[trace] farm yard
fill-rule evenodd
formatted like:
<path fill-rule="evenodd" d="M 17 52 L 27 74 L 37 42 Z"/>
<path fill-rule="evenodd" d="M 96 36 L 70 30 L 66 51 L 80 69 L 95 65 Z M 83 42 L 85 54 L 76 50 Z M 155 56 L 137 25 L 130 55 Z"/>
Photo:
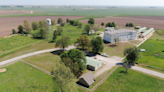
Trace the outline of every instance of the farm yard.
<path fill-rule="evenodd" d="M 103 84 L 99 86 L 95 92 L 111 92 L 109 91 L 114 92 L 133 92 L 131 91 L 140 92 L 142 91 L 146 92 L 148 91 L 153 92 L 157 91 L 159 92 L 163 92 L 164 90 L 163 85 L 164 87 L 164 80 L 157 79 L 152 77 L 138 72 L 133 70 L 128 70 L 128 72 L 129 73 L 125 74 L 125 68 L 121 67 L 120 67 L 118 68 L 117 68 L 115 72 L 109 77 L 107 79 Z"/>
<path fill-rule="evenodd" d="M 40 21 L 45 20 L 49 18 L 57 21 L 58 18 L 62 18 L 63 19 L 63 23 L 64 21 L 65 23 L 67 18 L 71 20 L 72 18 L 72 20 L 75 19 L 84 18 L 81 16 L 31 16 L 27 17 L 15 17 L 17 18 L 13 17 L 6 17 L 2 18 L 1 16 L 0 21 L 1 19 L 0 24 L 0 37 L 11 34 L 12 33 L 12 29 L 16 29 L 17 30 L 18 25 L 22 25 L 24 20 L 26 20 L 30 22 L 30 23 L 34 21 Z"/>
<path fill-rule="evenodd" d="M 0 57 L 6 54 L 8 54 L 14 52 L 18 50 L 34 44 L 37 43 L 41 42 L 42 40 L 33 39 L 33 38 L 27 36 L 15 35 L 17 36 L 13 36 L 8 38 L 0 38 Z"/>

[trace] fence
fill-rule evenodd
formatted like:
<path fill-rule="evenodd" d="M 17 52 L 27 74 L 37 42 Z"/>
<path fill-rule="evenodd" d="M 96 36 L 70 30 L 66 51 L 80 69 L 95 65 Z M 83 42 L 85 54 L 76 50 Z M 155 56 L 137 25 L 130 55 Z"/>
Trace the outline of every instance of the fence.
<path fill-rule="evenodd" d="M 87 92 L 91 92 L 95 91 L 97 87 L 101 85 L 112 73 L 119 67 L 117 66 L 106 76 L 97 84 L 91 89 L 86 88 L 82 86 L 78 85 L 81 89 L 87 91 Z"/>
<path fill-rule="evenodd" d="M 51 75 L 51 72 L 48 71 L 34 65 L 27 62 L 23 60 L 20 60 L 20 61 L 33 67 L 49 75 Z"/>

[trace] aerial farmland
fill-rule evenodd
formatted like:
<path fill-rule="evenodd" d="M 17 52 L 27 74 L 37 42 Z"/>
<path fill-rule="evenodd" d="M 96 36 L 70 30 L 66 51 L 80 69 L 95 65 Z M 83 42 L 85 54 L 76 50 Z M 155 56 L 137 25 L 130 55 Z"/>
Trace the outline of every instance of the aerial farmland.
<path fill-rule="evenodd" d="M 71 0 L 69 6 L 67 1 L 64 6 L 60 1 L 54 2 L 60 5 L 52 5 L 49 3 L 40 1 L 31 3 L 27 5 L 30 2 L 23 1 L 20 5 L 17 0 L 18 5 L 14 3 L 8 5 L 7 2 L 3 1 L 4 4 L 0 5 L 0 92 L 45 92 L 133 92 L 164 92 L 164 51 L 163 47 L 164 41 L 164 8 L 157 5 L 157 7 L 147 6 L 128 6 L 127 2 L 124 6 L 112 6 L 103 4 L 98 6 L 88 2 L 90 5 L 79 5 L 80 1 L 74 5 L 73 0 Z M 96 0 L 95 3 L 100 4 L 100 0 Z"/>

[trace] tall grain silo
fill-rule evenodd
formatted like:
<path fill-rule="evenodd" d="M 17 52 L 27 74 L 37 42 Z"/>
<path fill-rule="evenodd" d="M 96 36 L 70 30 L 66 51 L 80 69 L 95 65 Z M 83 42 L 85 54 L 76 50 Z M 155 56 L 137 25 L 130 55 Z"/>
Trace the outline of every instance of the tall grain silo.
<path fill-rule="evenodd" d="M 51 25 L 51 19 L 47 19 L 47 25 Z"/>

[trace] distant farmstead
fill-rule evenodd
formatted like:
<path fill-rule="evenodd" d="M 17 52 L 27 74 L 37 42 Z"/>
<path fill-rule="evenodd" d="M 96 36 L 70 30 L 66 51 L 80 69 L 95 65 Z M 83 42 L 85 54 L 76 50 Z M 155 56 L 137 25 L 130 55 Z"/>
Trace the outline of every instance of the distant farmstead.
<path fill-rule="evenodd" d="M 114 28 L 111 28 L 107 27 L 105 33 L 104 31 L 104 36 L 103 40 L 111 43 L 114 43 L 114 39 L 117 38 L 120 40 L 118 41 L 124 41 L 133 40 L 137 39 L 137 31 L 134 30 L 126 29 L 114 30 Z"/>

